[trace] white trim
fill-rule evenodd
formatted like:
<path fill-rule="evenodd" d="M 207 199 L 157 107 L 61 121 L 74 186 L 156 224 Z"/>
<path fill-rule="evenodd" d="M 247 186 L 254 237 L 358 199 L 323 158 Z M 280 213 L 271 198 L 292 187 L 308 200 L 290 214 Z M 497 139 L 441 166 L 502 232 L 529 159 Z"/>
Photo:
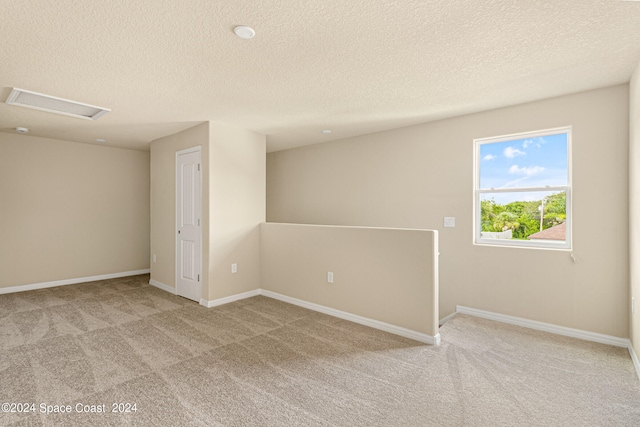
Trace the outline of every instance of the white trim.
<path fill-rule="evenodd" d="M 349 313 L 324 306 L 279 294 L 274 292 L 261 289 L 259 294 L 267 297 L 272 298 L 308 309 L 367 326 L 421 342 L 434 345 L 440 345 L 441 341 L 439 333 L 433 336 L 383 322 Z"/>
<path fill-rule="evenodd" d="M 547 332 L 559 335 L 565 336 L 626 348 L 630 348 L 630 341 L 628 339 L 571 328 L 556 325 L 527 319 L 506 315 L 491 312 L 462 306 L 456 306 L 456 312 L 495 321 Z"/>
<path fill-rule="evenodd" d="M 570 187 L 566 185 L 559 185 L 557 186 L 531 187 L 516 187 L 518 192 L 552 192 L 567 191 Z M 476 190 L 481 194 L 486 193 L 509 193 L 516 192 L 510 187 L 508 188 L 481 188 Z"/>
<path fill-rule="evenodd" d="M 226 297 L 208 301 L 203 298 L 200 301 L 200 305 L 210 308 L 226 304 L 240 300 L 260 295 L 262 291 L 259 289 L 254 290 Z"/>
<path fill-rule="evenodd" d="M 160 289 L 175 295 L 177 295 L 177 290 L 176 288 L 157 281 L 152 279 L 150 279 L 149 284 Z"/>
<path fill-rule="evenodd" d="M 144 270 L 139 270 L 116 273 L 79 278 L 69 279 L 31 284 L 19 285 L 10 287 L 0 288 L 0 294 L 6 294 L 10 293 L 34 290 L 43 289 L 53 287 L 104 280 L 150 273 L 150 269 L 142 269 Z"/>
<path fill-rule="evenodd" d="M 295 305 L 315 311 L 363 325 L 428 344 L 435 345 L 441 345 L 441 338 L 439 333 L 433 336 L 408 329 L 383 322 L 327 307 L 262 289 L 254 290 L 218 299 L 209 301 L 203 298 L 200 301 L 200 305 L 208 308 L 212 308 L 244 299 L 260 295 Z M 173 293 L 173 288 L 168 287 L 164 288 L 158 287 Z"/>
<path fill-rule="evenodd" d="M 636 374 L 637 374 L 639 379 L 640 379 L 640 362 L 630 342 L 629 343 L 629 352 L 635 368 Z"/>
<path fill-rule="evenodd" d="M 473 189 L 473 244 L 479 246 L 524 248 L 558 250 L 570 251 L 573 247 L 572 236 L 572 226 L 573 222 L 572 211 L 572 126 L 565 126 L 556 128 L 492 137 L 478 138 L 474 140 Z M 567 135 L 567 184 L 560 186 L 538 187 L 480 188 L 480 176 L 481 166 L 480 149 L 481 145 L 505 142 L 519 139 L 541 137 L 563 133 Z M 564 191 L 566 195 L 566 221 L 567 225 L 565 241 L 532 240 L 506 240 L 481 238 L 481 194 L 531 192 L 533 191 L 543 192 L 553 192 Z"/>
<path fill-rule="evenodd" d="M 198 152 L 201 152 L 202 150 L 202 146 L 200 145 L 196 145 L 198 146 L 195 146 L 184 149 L 177 151 L 176 152 L 176 158 L 180 155 Z"/>
<path fill-rule="evenodd" d="M 443 325 L 450 320 L 454 318 L 457 314 L 457 312 L 453 312 L 453 313 L 441 319 L 440 318 L 439 325 L 441 326 Z"/>

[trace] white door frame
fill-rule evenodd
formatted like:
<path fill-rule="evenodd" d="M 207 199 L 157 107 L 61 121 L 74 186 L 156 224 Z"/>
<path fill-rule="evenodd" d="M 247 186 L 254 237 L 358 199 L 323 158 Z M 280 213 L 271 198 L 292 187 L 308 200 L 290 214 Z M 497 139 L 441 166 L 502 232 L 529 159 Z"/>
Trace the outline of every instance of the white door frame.
<path fill-rule="evenodd" d="M 178 161 L 180 156 L 186 154 L 195 153 L 199 153 L 199 168 L 202 163 L 201 146 L 190 147 L 176 152 L 175 173 L 175 220 L 174 237 L 175 235 L 175 251 L 176 249 L 175 262 L 176 294 L 182 296 L 179 291 L 179 279 L 181 266 L 180 251 L 180 240 L 178 230 L 180 226 L 179 221 L 179 212 L 181 201 L 179 198 L 181 192 L 179 192 L 179 181 L 180 183 Z M 202 298 L 202 246 L 203 244 L 202 233 L 202 171 L 200 167 L 199 180 L 199 211 L 197 215 L 199 219 L 199 265 L 198 280 L 200 287 L 199 303 Z"/>

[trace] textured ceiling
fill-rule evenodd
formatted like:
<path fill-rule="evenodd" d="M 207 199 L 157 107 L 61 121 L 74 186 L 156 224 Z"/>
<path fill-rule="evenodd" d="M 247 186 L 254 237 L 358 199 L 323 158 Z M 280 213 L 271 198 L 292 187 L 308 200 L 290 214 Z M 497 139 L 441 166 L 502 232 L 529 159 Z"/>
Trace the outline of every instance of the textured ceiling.
<path fill-rule="evenodd" d="M 209 120 L 230 123 L 267 135 L 268 151 L 321 142 L 627 82 L 640 57 L 640 2 L 605 0 L 424 0 L 420 1 L 324 0 L 307 1 L 251 0 L 114 0 L 98 2 L 85 0 L 30 1 L 0 0 L 0 101 L 6 100 L 12 86 L 113 109 L 109 114 L 94 122 L 0 104 L 0 131 L 13 132 L 16 126 L 29 127 L 32 135 L 92 143 L 98 138 L 108 139 L 107 145 L 147 150 L 150 141 Z M 242 41 L 231 30 L 240 23 L 255 28 L 256 38 Z M 321 129 L 332 129 L 331 135 L 322 135 Z"/>

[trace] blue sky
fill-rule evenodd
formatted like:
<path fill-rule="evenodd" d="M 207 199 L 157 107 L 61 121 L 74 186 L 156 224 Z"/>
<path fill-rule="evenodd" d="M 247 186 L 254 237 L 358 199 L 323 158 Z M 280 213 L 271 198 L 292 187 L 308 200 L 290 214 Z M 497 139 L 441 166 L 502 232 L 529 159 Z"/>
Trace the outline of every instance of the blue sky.
<path fill-rule="evenodd" d="M 551 186 L 566 185 L 568 176 L 567 133 L 531 138 L 524 138 L 495 143 L 480 144 L 480 188 L 506 188 Z M 484 198 L 493 198 L 499 203 L 507 203 L 511 201 L 539 200 L 550 193 L 546 192 L 535 193 L 503 194 L 486 194 Z"/>

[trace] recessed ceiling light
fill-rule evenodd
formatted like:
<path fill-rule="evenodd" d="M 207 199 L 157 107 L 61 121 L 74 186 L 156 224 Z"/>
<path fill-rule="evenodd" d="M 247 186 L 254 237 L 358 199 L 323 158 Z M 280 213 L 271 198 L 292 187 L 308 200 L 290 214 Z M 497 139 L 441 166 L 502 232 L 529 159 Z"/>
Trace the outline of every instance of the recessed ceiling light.
<path fill-rule="evenodd" d="M 240 38 L 245 39 L 250 39 L 254 37 L 255 35 L 255 31 L 251 28 L 250 27 L 241 25 L 242 26 L 236 26 L 233 30 L 236 35 Z"/>
<path fill-rule="evenodd" d="M 330 134 L 332 131 L 328 129 L 324 129 L 326 130 L 322 130 L 322 133 L 325 134 Z"/>
<path fill-rule="evenodd" d="M 106 142 L 106 139 L 99 138 L 95 140 L 97 141 L 95 142 L 104 143 Z"/>
<path fill-rule="evenodd" d="M 29 132 L 29 129 L 25 127 L 17 127 L 16 130 L 19 133 L 25 134 Z"/>

